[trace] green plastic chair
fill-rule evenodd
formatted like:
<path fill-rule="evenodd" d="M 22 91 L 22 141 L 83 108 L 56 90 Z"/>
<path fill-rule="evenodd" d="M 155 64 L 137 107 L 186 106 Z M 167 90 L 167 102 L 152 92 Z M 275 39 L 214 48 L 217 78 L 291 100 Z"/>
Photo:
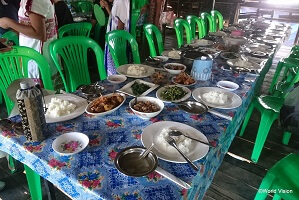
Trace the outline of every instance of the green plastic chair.
<path fill-rule="evenodd" d="M 88 1 L 79 1 L 77 4 L 78 11 L 84 13 L 92 12 L 93 10 L 93 8 L 94 4 L 92 2 Z"/>
<path fill-rule="evenodd" d="M 180 48 L 183 44 L 184 33 L 184 29 L 185 29 L 187 44 L 190 44 L 192 39 L 191 28 L 189 24 L 186 20 L 177 18 L 174 22 L 176 35 L 177 36 L 178 48 Z"/>
<path fill-rule="evenodd" d="M 222 14 L 218 11 L 216 10 L 212 10 L 211 13 L 212 18 L 214 27 L 214 30 L 217 31 L 217 29 L 220 30 L 224 29 L 223 28 L 223 18 Z M 218 28 L 217 26 L 218 24 Z"/>
<path fill-rule="evenodd" d="M 137 23 L 140 16 L 140 10 L 138 9 L 134 10 L 133 9 L 131 16 L 130 32 L 133 37 L 136 38 L 137 32 L 136 27 L 137 29 Z"/>
<path fill-rule="evenodd" d="M 65 25 L 59 28 L 58 32 L 59 34 L 59 38 L 61 38 L 67 36 L 84 36 L 89 37 L 92 28 L 92 24 L 89 22 L 81 22 L 77 23 L 73 23 Z"/>
<path fill-rule="evenodd" d="M 261 118 L 259 127 L 251 159 L 254 162 L 258 162 L 259 157 L 265 142 L 268 134 L 273 122 L 278 118 L 281 108 L 288 93 L 288 90 L 294 86 L 295 80 L 298 80 L 299 74 L 295 72 L 296 66 L 292 67 L 287 68 L 289 72 L 285 74 L 288 76 L 284 77 L 281 83 L 281 88 L 284 91 L 278 91 L 278 95 L 272 96 L 266 95 L 262 95 L 258 97 L 254 97 L 247 111 L 243 124 L 241 128 L 240 135 L 242 137 L 252 113 L 255 107 L 261 114 Z"/>
<path fill-rule="evenodd" d="M 298 200 L 299 198 L 299 156 L 298 154 L 290 154 L 279 161 L 268 171 L 266 175 L 263 179 L 258 191 L 255 197 L 255 200 L 266 200 L 268 193 L 264 190 L 272 190 L 277 192 L 274 195 L 273 199 L 277 200 L 282 198 L 286 200 Z M 281 189 L 285 189 L 292 190 L 292 193 L 286 193 L 280 192 Z"/>
<path fill-rule="evenodd" d="M 209 13 L 204 12 L 202 13 L 201 14 L 201 18 L 203 21 L 204 27 L 205 27 L 204 29 L 206 30 L 206 34 L 208 34 L 210 32 L 216 32 L 214 24 L 214 20 L 213 22 L 212 17 Z"/>
<path fill-rule="evenodd" d="M 203 38 L 206 34 L 203 29 L 204 25 L 202 19 L 197 17 L 193 15 L 188 15 L 187 18 L 186 18 L 191 28 L 192 39 L 199 39 Z M 198 38 L 196 38 L 196 27 L 198 30 Z"/>
<path fill-rule="evenodd" d="M 104 26 L 106 23 L 106 17 L 103 10 L 102 9 L 98 4 L 95 4 L 94 7 L 94 14 L 98 24 L 102 26 Z"/>
<path fill-rule="evenodd" d="M 135 39 L 129 32 L 122 30 L 115 30 L 107 33 L 105 37 L 107 43 L 113 60 L 116 68 L 124 64 L 128 64 L 127 53 L 127 48 L 128 44 L 130 45 L 132 54 L 133 56 L 133 62 L 136 64 L 140 64 L 140 58 L 138 49 L 138 45 Z"/>
<path fill-rule="evenodd" d="M 14 46 L 12 50 L 4 53 L 0 53 L 0 89 L 4 97 L 7 109 L 8 115 L 14 107 L 14 104 L 9 98 L 6 94 L 6 89 L 14 80 L 22 78 L 28 78 L 28 61 L 33 60 L 37 63 L 41 74 L 41 78 L 43 82 L 44 87 L 50 90 L 54 90 L 51 78 L 50 68 L 45 58 L 40 53 L 35 50 L 31 48 L 18 46 Z"/>
<path fill-rule="evenodd" d="M 106 72 L 104 67 L 103 54 L 102 50 L 98 44 L 93 40 L 87 37 L 81 36 L 70 36 L 54 40 L 49 46 L 50 55 L 54 62 L 62 78 L 66 92 L 72 92 L 76 90 L 78 86 L 91 83 L 90 77 L 88 69 L 88 50 L 91 49 L 95 54 L 97 62 L 100 79 L 103 80 L 107 78 Z M 60 60 L 63 65 L 63 68 L 65 72 L 65 76 L 61 69 Z M 56 56 L 59 55 L 60 59 Z"/>
<path fill-rule="evenodd" d="M 158 55 L 161 55 L 164 50 L 162 35 L 160 31 L 155 25 L 151 24 L 145 24 L 143 27 L 145 34 L 147 40 L 149 45 L 150 51 L 150 52 L 151 57 L 154 57 Z M 158 49 L 158 53 L 157 54 L 156 47 L 157 45 Z M 154 41 L 157 41 L 156 46 Z"/>
<path fill-rule="evenodd" d="M 99 45 L 101 29 L 102 26 L 98 23 L 96 23 L 94 30 L 94 39 Z"/>
<path fill-rule="evenodd" d="M 7 40 L 14 43 L 14 46 L 19 46 L 19 37 L 15 32 L 11 31 L 8 31 L 2 35 L 2 39 L 3 38 L 9 39 Z"/>

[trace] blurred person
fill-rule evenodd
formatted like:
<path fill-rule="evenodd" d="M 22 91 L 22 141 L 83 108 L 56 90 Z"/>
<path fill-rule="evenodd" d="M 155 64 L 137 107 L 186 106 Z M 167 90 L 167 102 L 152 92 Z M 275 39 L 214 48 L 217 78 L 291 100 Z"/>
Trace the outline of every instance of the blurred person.
<path fill-rule="evenodd" d="M 68 24 L 73 23 L 73 18 L 69 9 L 66 3 L 62 0 L 54 0 L 55 6 L 55 12 L 58 24 L 58 29 L 63 26 Z"/>
<path fill-rule="evenodd" d="M 130 0 L 114 0 L 110 15 L 108 20 L 107 29 L 107 33 L 114 30 L 125 30 L 129 32 L 130 12 Z M 105 52 L 104 63 L 106 68 L 107 74 L 108 75 L 116 74 L 116 69 L 107 44 L 106 44 L 105 48 Z M 104 2 L 102 2 L 103 6 L 105 4 L 104 0 L 100 0 Z"/>
<path fill-rule="evenodd" d="M 9 18 L 5 17 L 0 18 L 0 27 L 6 29 L 10 28 L 14 30 L 19 33 L 19 42 L 20 46 L 24 46 L 32 48 L 44 55 L 50 65 L 53 85 L 56 90 L 60 89 L 61 85 L 61 78 L 57 72 L 57 70 L 50 56 L 49 52 L 48 47 L 51 42 L 57 38 L 57 25 L 55 16 L 54 3 L 52 0 L 21 0 L 20 7 L 18 12 L 19 22 L 17 22 Z M 28 77 L 33 79 L 37 82 L 41 84 L 40 74 L 36 62 L 31 60 L 28 66 Z"/>
<path fill-rule="evenodd" d="M 0 3 L 0 18 L 5 17 L 7 17 L 17 22 L 18 20 L 18 12 L 20 0 L 1 0 Z M 3 29 L 5 28 L 0 27 L 0 38 L 6 31 L 7 33 L 8 29 Z"/>

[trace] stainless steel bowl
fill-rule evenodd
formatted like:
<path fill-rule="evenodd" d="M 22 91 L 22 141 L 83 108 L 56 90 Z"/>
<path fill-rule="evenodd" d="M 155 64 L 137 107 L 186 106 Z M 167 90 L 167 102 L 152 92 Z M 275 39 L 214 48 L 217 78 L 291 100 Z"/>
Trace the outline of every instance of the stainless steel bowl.
<path fill-rule="evenodd" d="M 138 177 L 144 176 L 149 174 L 155 170 L 157 168 L 158 162 L 157 156 L 154 153 L 150 152 L 144 159 L 140 159 L 139 156 L 141 153 L 145 151 L 145 147 L 131 146 L 133 147 L 128 147 L 119 152 L 116 157 L 114 163 L 117 169 L 124 174 L 129 176 Z"/>
<path fill-rule="evenodd" d="M 84 85 L 79 87 L 78 90 L 82 92 L 82 94 L 86 96 L 88 98 L 96 98 L 100 96 L 105 90 L 104 86 L 97 84 L 92 84 L 90 85 Z"/>

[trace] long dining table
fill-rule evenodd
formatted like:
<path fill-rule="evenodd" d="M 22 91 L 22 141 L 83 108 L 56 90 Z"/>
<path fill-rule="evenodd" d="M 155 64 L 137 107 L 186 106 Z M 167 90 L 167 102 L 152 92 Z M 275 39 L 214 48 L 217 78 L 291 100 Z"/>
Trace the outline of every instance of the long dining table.
<path fill-rule="evenodd" d="M 212 78 L 207 81 L 198 81 L 195 85 L 188 87 L 192 90 L 201 87 L 216 87 L 217 81 L 226 80 L 237 83 L 240 87 L 234 92 L 241 97 L 242 103 L 240 107 L 233 109 L 215 109 L 219 112 L 232 117 L 232 121 L 209 113 L 198 115 L 183 112 L 176 104 L 166 103 L 162 112 L 157 116 L 148 120 L 140 118 L 131 111 L 128 104 L 132 97 L 128 97 L 123 105 L 113 113 L 103 116 L 95 116 L 85 113 L 78 117 L 67 121 L 47 124 L 49 136 L 43 142 L 28 142 L 24 136 L 15 134 L 13 130 L 0 132 L 0 150 L 7 153 L 33 170 L 37 177 L 41 176 L 55 185 L 73 199 L 149 199 L 202 199 L 206 191 L 209 187 L 244 118 L 248 107 L 262 80 L 272 64 L 272 55 L 263 63 L 259 74 L 239 73 L 222 69 L 226 64 L 224 59 L 216 57 L 212 72 Z M 210 143 L 215 144 L 202 159 L 193 162 L 199 167 L 199 171 L 195 171 L 186 163 L 177 163 L 169 162 L 159 159 L 159 166 L 191 185 L 190 189 L 184 189 L 155 172 L 143 177 L 131 177 L 123 174 L 117 170 L 114 164 L 114 160 L 118 152 L 129 146 L 142 146 L 141 137 L 144 128 L 159 121 L 176 121 L 194 127 L 205 135 Z M 89 138 L 89 145 L 82 152 L 69 156 L 62 156 L 53 150 L 52 143 L 58 136 L 68 132 L 80 132 L 86 134 Z M 111 93 L 134 79 L 128 78 L 126 82 L 119 85 L 110 83 L 106 80 L 98 82 L 106 88 L 105 94 Z M 9 118 L 13 121 L 20 121 L 20 115 Z M 29 180 L 34 185 L 38 185 L 39 179 Z M 156 97 L 156 90 L 147 95 Z M 151 82 L 151 78 L 144 78 L 143 80 Z M 31 189 L 30 193 L 37 192 Z"/>

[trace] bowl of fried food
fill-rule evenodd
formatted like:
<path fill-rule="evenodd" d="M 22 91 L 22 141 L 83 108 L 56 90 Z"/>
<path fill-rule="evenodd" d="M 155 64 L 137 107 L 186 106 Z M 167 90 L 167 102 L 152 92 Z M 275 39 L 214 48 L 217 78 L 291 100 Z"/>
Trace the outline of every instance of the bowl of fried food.
<path fill-rule="evenodd" d="M 164 65 L 164 69 L 168 72 L 173 75 L 176 75 L 180 73 L 185 71 L 186 70 L 186 66 L 182 64 L 178 63 L 168 63 Z"/>
<path fill-rule="evenodd" d="M 176 76 L 172 78 L 172 82 L 179 85 L 186 86 L 190 86 L 196 84 L 196 83 L 195 79 L 191 76 L 184 72 L 181 73 Z"/>
<path fill-rule="evenodd" d="M 158 72 L 153 73 L 150 77 L 153 83 L 160 85 L 165 84 L 169 82 L 169 73 L 161 71 L 156 71 Z"/>
<path fill-rule="evenodd" d="M 109 114 L 115 111 L 125 102 L 126 98 L 126 97 L 124 94 L 120 93 L 112 93 L 107 95 L 106 95 L 98 98 L 89 103 L 85 110 L 86 112 L 87 113 L 91 115 L 100 116 L 104 115 Z"/>
<path fill-rule="evenodd" d="M 138 97 L 136 103 L 134 98 L 129 102 L 129 106 L 134 113 L 135 114 L 141 118 L 145 119 L 149 119 L 156 116 L 163 110 L 164 106 L 164 105 L 163 101 L 153 97 Z"/>

